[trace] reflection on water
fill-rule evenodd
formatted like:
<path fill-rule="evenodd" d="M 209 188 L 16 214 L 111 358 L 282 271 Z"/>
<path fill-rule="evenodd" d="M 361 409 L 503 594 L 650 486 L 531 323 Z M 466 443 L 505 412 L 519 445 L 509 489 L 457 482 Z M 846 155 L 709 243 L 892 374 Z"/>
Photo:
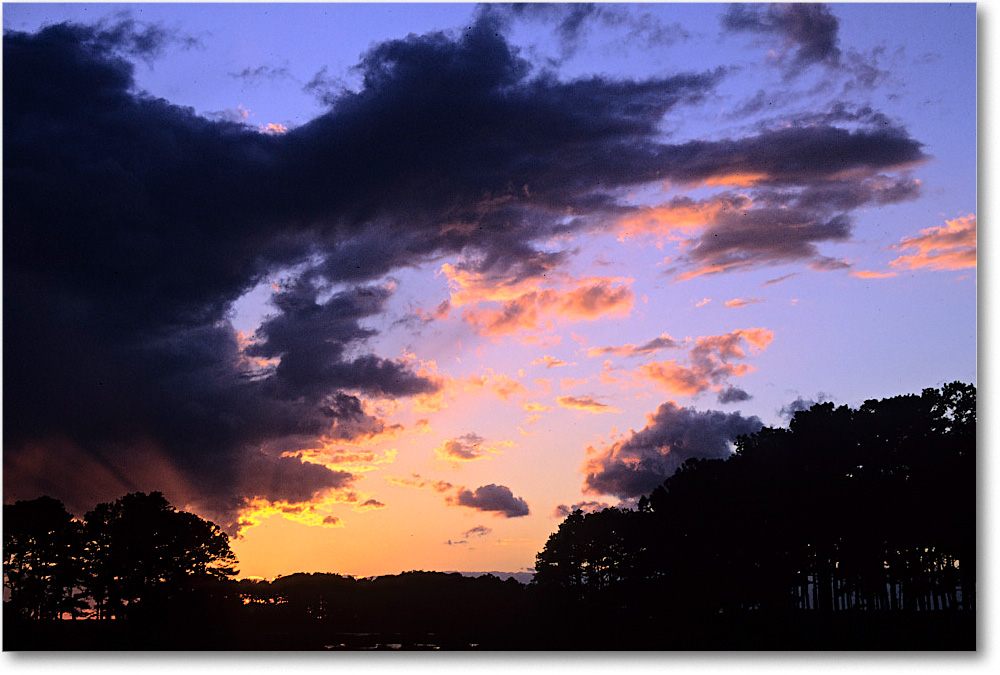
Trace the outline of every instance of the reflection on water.
<path fill-rule="evenodd" d="M 476 642 L 453 641 L 446 638 L 443 641 L 439 640 L 440 636 L 434 633 L 414 634 L 404 634 L 372 632 L 347 632 L 343 633 L 328 634 L 324 643 L 320 643 L 323 650 L 342 651 L 369 651 L 374 650 L 411 651 L 466 650 L 480 649 L 480 643 Z"/>

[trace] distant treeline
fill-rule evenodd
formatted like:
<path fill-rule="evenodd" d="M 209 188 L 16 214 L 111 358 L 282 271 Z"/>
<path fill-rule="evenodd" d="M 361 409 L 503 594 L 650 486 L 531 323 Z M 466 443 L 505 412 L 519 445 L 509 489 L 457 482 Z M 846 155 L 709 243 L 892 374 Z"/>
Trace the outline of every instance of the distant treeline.
<path fill-rule="evenodd" d="M 235 560 L 224 532 L 194 515 L 174 510 L 159 493 L 127 495 L 74 521 L 58 501 L 46 498 L 4 506 L 5 649 L 360 649 L 364 648 L 521 649 L 969 649 L 975 648 L 976 544 L 976 388 L 954 383 L 913 395 L 866 402 L 857 409 L 825 403 L 795 414 L 788 429 L 766 428 L 737 442 L 737 453 L 727 460 L 691 460 L 632 510 L 616 508 L 568 515 L 537 556 L 535 577 L 530 586 L 488 575 L 473 579 L 456 573 L 416 572 L 366 579 L 329 574 L 296 574 L 269 581 L 233 580 Z M 91 617 L 103 621 L 54 621 L 63 617 Z"/>

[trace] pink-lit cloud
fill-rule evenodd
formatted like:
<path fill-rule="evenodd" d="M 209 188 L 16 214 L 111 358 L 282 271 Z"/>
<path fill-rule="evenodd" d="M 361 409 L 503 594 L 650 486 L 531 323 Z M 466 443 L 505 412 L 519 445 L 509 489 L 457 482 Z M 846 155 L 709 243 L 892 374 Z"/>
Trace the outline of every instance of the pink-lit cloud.
<path fill-rule="evenodd" d="M 710 387 L 712 383 L 708 373 L 696 371 L 690 368 L 679 365 L 676 360 L 669 360 L 642 365 L 638 370 L 641 375 L 650 380 L 659 388 L 670 394 L 692 396 Z"/>
<path fill-rule="evenodd" d="M 452 307 L 469 307 L 463 310 L 462 317 L 478 333 L 489 336 L 509 336 L 541 331 L 553 332 L 556 322 L 592 321 L 602 318 L 627 316 L 633 307 L 635 295 L 630 287 L 633 279 L 610 277 L 574 278 L 554 272 L 555 263 L 546 262 L 531 268 L 531 274 L 520 269 L 503 276 L 478 272 L 468 266 L 444 264 L 441 269 L 452 289 L 450 300 Z M 500 305 L 479 307 L 483 304 Z M 520 339 L 537 338 L 528 336 Z"/>
<path fill-rule="evenodd" d="M 628 344 L 619 346 L 609 346 L 598 348 L 591 348 L 588 352 L 588 357 L 593 357 L 610 354 L 625 356 L 633 356 L 646 354 L 650 354 L 663 349 L 674 348 L 679 348 L 684 346 L 684 341 L 678 341 L 665 332 L 658 337 L 651 340 L 641 345 Z"/>
<path fill-rule="evenodd" d="M 735 298 L 725 302 L 724 305 L 731 308 L 740 308 L 752 304 L 764 302 L 764 300 L 759 298 Z"/>
<path fill-rule="evenodd" d="M 571 285 L 558 289 L 531 291 L 510 300 L 504 301 L 499 309 L 468 309 L 463 311 L 463 318 L 481 334 L 491 336 L 512 335 L 520 332 L 546 330 L 553 330 L 555 320 L 574 322 L 586 320 L 590 321 L 606 317 L 624 317 L 630 313 L 635 299 L 634 293 L 629 287 L 631 281 L 612 278 L 590 278 L 576 281 Z"/>
<path fill-rule="evenodd" d="M 749 364 L 733 364 L 732 360 L 745 358 L 747 354 L 745 345 L 755 352 L 765 349 L 774 339 L 773 331 L 763 328 L 736 329 L 727 334 L 697 337 L 688 351 L 687 360 L 671 359 L 643 364 L 634 372 L 638 377 L 649 381 L 664 392 L 675 395 L 692 396 L 709 389 L 719 392 L 721 402 L 731 402 L 740 399 L 736 393 L 725 388 L 731 378 L 742 376 L 754 370 Z M 651 353 L 656 350 L 640 350 L 631 345 L 615 348 L 602 348 L 601 353 L 612 353 L 629 356 L 641 353 Z M 690 340 L 682 343 L 672 339 L 670 346 L 678 347 L 690 344 Z M 613 383 L 616 378 L 609 373 L 602 381 Z M 748 397 L 741 389 L 741 395 Z"/>
<path fill-rule="evenodd" d="M 571 396 L 561 396 L 557 398 L 557 403 L 562 407 L 598 414 L 605 413 L 616 413 L 620 412 L 617 408 L 600 402 L 588 396 L 579 397 Z"/>
<path fill-rule="evenodd" d="M 280 135 L 285 134 L 290 130 L 286 125 L 279 123 L 267 123 L 259 126 L 259 131 L 268 135 Z"/>
<path fill-rule="evenodd" d="M 552 368 L 570 365 L 566 361 L 550 356 L 546 355 L 531 362 L 531 365 L 545 365 L 546 368 Z"/>
<path fill-rule="evenodd" d="M 455 488 L 454 484 L 441 480 L 436 481 L 425 478 L 413 472 L 409 477 L 386 476 L 388 483 L 409 487 L 430 489 L 437 493 L 444 493 Z"/>
<path fill-rule="evenodd" d="M 729 211 L 742 211 L 753 207 L 753 202 L 748 196 L 740 194 L 726 194 L 707 200 L 695 200 L 688 197 L 677 197 L 666 203 L 656 206 L 640 208 L 619 220 L 617 226 L 621 238 L 630 238 L 640 234 L 654 234 L 669 237 L 677 237 L 676 233 L 700 229 L 716 221 L 722 213 Z"/>
<path fill-rule="evenodd" d="M 965 216 L 947 221 L 944 226 L 928 228 L 920 231 L 919 235 L 904 238 L 897 244 L 889 248 L 903 251 L 903 254 L 889 263 L 890 267 L 907 270 L 927 269 L 934 270 L 956 270 L 977 268 L 977 218 L 974 213 Z"/>
<path fill-rule="evenodd" d="M 559 382 L 561 390 L 566 390 L 581 385 L 586 384 L 590 379 L 586 377 L 582 378 L 564 377 L 566 378 L 561 378 Z"/>
<path fill-rule="evenodd" d="M 848 273 L 852 276 L 863 279 L 878 279 L 889 278 L 897 276 L 898 272 L 880 272 L 868 270 L 855 270 Z"/>
<path fill-rule="evenodd" d="M 504 452 L 501 448 L 514 445 L 510 442 L 496 443 L 489 443 L 482 437 L 474 433 L 470 433 L 448 440 L 433 450 L 438 459 L 445 460 L 457 466 L 460 462 L 467 462 L 481 459 Z"/>
<path fill-rule="evenodd" d="M 433 311 L 428 311 L 418 307 L 414 311 L 414 315 L 421 323 L 428 323 L 437 320 L 445 320 L 450 316 L 451 308 L 451 304 L 449 300 L 443 300 Z"/>
<path fill-rule="evenodd" d="M 432 393 L 415 396 L 413 402 L 415 409 L 430 412 L 440 411 L 458 396 L 464 394 L 474 394 L 484 391 L 489 392 L 505 403 L 515 399 L 523 403 L 530 394 L 529 390 L 519 381 L 503 373 L 499 373 L 490 368 L 462 377 L 456 377 L 437 374 L 436 370 L 428 368 L 419 371 L 438 385 L 437 390 Z"/>

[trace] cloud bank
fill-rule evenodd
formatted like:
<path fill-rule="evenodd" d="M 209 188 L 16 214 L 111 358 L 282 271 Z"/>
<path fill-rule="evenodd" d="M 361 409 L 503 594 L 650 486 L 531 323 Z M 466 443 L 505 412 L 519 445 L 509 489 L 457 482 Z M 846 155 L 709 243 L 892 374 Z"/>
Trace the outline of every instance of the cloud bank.
<path fill-rule="evenodd" d="M 626 316 L 635 302 L 629 279 L 572 277 L 564 269 L 575 253 L 558 242 L 596 232 L 616 232 L 629 218 L 658 233 L 665 212 L 685 208 L 695 221 L 685 253 L 676 260 L 678 278 L 792 261 L 827 270 L 841 265 L 816 247 L 850 237 L 849 209 L 911 198 L 917 186 L 897 173 L 925 159 L 920 143 L 892 124 L 847 129 L 838 119 L 761 131 L 750 137 L 669 143 L 661 134 L 663 119 L 712 95 L 727 70 L 676 73 L 643 79 L 583 78 L 566 81 L 533 66 L 506 39 L 501 9 L 484 9 L 460 35 L 435 32 L 376 43 L 359 58 L 359 91 L 325 90 L 326 113 L 294 128 L 266 134 L 226 115 L 206 117 L 137 89 L 133 64 L 183 40 L 155 27 L 62 24 L 4 35 L 4 375 L 5 397 L 4 486 L 9 499 L 55 493 L 78 513 L 127 491 L 162 489 L 168 497 L 230 528 L 250 502 L 303 502 L 350 489 L 356 475 L 299 456 L 323 437 L 346 442 L 385 432 L 386 421 L 365 412 L 362 399 L 440 396 L 443 380 L 370 346 L 395 291 L 385 277 L 397 270 L 440 265 L 446 255 L 469 283 L 429 316 L 443 321 L 456 306 L 473 329 L 488 336 L 515 335 L 559 322 Z M 682 185 L 749 186 L 749 196 L 731 192 L 654 208 L 623 203 L 624 190 L 666 181 Z M 826 62 L 834 48 L 765 12 L 742 18 L 742 25 L 793 40 L 793 62 Z M 235 301 L 278 276 L 286 279 L 272 296 L 272 313 L 253 336 L 239 335 L 230 323 Z M 514 515 L 521 505 L 496 485 L 454 496 L 463 505 Z M 606 18 L 615 10 L 573 8 L 558 24 L 571 40 L 594 12 Z M 280 68 L 235 73 L 243 78 L 280 77 Z M 824 24 L 824 10 L 815 10 L 809 26 Z"/>

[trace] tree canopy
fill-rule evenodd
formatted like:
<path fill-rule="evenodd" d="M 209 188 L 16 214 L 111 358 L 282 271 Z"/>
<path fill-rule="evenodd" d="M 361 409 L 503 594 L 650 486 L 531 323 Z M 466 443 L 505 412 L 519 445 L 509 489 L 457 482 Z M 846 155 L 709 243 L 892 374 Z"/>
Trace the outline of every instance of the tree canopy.
<path fill-rule="evenodd" d="M 537 556 L 535 582 L 545 589 L 575 588 L 575 596 L 600 604 L 610 593 L 642 611 L 703 612 L 762 609 L 831 611 L 852 609 L 891 610 L 973 609 L 975 605 L 975 387 L 955 382 L 923 393 L 868 401 L 856 409 L 825 402 L 795 414 L 788 428 L 766 428 L 737 440 L 735 454 L 727 460 L 690 460 L 642 501 L 638 511 L 611 509 L 591 514 L 571 513 Z"/>
<path fill-rule="evenodd" d="M 120 617 L 145 603 L 158 606 L 186 592 L 203 579 L 226 579 L 234 576 L 236 559 L 229 546 L 228 537 L 217 526 L 193 514 L 174 509 L 159 491 L 147 494 L 136 491 L 113 502 L 99 504 L 80 521 L 73 519 L 60 502 L 47 496 L 4 506 L 4 582 L 10 591 L 11 607 L 26 618 L 59 618 L 64 614 L 79 615 L 89 609 L 97 618 Z"/>

